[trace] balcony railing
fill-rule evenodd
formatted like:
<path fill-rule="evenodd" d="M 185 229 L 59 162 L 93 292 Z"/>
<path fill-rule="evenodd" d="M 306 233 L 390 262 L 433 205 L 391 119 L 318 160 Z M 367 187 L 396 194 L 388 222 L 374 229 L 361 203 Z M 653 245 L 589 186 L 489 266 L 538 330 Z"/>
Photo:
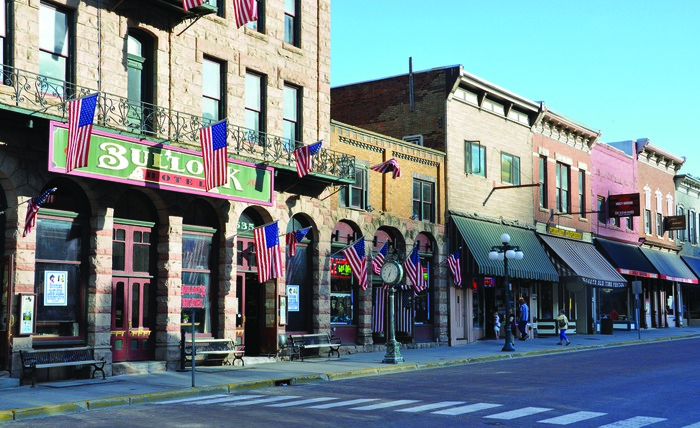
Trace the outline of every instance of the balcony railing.
<path fill-rule="evenodd" d="M 203 125 L 207 125 L 212 122 L 201 117 L 141 102 L 134 102 L 122 97 L 101 92 L 95 114 L 95 125 L 123 134 L 127 134 L 153 141 L 166 141 L 175 146 L 196 150 L 200 150 L 199 131 Z M 55 120 L 67 121 L 67 101 L 89 95 L 97 91 L 52 78 L 5 66 L 3 70 L 3 85 L 0 89 L 0 107 Z M 293 150 L 301 146 L 301 142 L 229 124 L 228 129 L 229 154 L 236 158 L 257 163 L 261 162 L 280 166 L 295 167 Z M 347 182 L 354 182 L 354 156 L 323 148 L 314 158 L 312 173 L 324 174 Z"/>

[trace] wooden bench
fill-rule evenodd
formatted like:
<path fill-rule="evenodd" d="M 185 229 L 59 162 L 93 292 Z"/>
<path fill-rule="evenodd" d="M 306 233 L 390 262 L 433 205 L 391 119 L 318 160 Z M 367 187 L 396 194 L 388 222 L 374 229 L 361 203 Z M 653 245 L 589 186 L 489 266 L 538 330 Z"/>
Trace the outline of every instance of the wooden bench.
<path fill-rule="evenodd" d="M 94 367 L 91 378 L 95 378 L 95 373 L 98 371 L 102 372 L 103 379 L 107 379 L 103 368 L 106 362 L 103 357 L 101 360 L 96 360 L 94 356 L 94 349 L 90 347 L 81 347 L 79 348 L 71 348 L 40 350 L 20 350 L 23 372 L 23 376 L 20 382 L 22 386 L 25 378 L 30 377 L 32 381 L 32 388 L 35 384 L 34 375 L 38 369 L 67 366 L 74 366 L 91 365 Z"/>
<path fill-rule="evenodd" d="M 328 356 L 329 358 L 334 353 L 336 353 L 339 359 L 340 355 L 339 351 L 341 344 L 341 339 L 336 337 L 332 337 L 330 333 L 320 333 L 316 334 L 289 335 L 289 337 L 292 342 L 292 346 L 299 349 L 299 355 L 302 362 L 304 359 L 304 350 L 312 349 L 329 348 Z"/>
<path fill-rule="evenodd" d="M 245 351 L 244 345 L 235 345 L 231 339 L 218 339 L 206 337 L 195 337 L 195 345 L 194 355 L 195 357 L 200 355 L 205 356 L 209 359 L 209 356 L 219 356 L 219 359 L 224 360 L 232 355 L 234 359 L 230 361 L 233 366 L 238 359 L 243 367 L 245 364 L 243 358 Z M 191 360 L 193 356 L 192 347 L 192 342 L 191 337 L 187 338 L 183 337 L 181 345 L 181 354 L 183 358 L 182 365 L 183 369 L 185 360 Z"/>

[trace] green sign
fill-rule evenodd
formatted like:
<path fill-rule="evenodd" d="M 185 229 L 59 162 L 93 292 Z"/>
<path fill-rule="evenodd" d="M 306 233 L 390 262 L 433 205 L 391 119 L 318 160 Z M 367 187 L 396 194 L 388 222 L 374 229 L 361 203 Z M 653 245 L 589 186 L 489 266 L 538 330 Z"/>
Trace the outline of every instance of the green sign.
<path fill-rule="evenodd" d="M 81 176 L 134 185 L 241 201 L 254 202 L 264 205 L 272 205 L 273 168 L 260 166 L 251 163 L 228 159 L 228 183 L 206 192 L 205 188 L 204 169 L 201 152 L 174 147 L 93 130 L 90 141 L 88 166 L 72 170 L 69 175 Z M 65 173 L 68 131 L 66 123 L 51 122 L 49 149 L 49 171 L 61 173 Z"/>

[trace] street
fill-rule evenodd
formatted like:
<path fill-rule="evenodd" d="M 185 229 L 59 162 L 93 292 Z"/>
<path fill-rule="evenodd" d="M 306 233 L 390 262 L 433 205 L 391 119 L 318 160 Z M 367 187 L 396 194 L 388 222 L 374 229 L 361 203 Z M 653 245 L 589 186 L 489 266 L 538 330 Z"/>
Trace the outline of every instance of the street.
<path fill-rule="evenodd" d="M 698 362 L 700 358 L 700 339 L 690 339 L 517 359 L 339 381 L 241 391 L 235 394 L 191 398 L 56 417 L 8 423 L 15 427 L 122 426 L 142 427 L 211 426 L 276 427 L 280 426 L 347 427 L 373 427 L 386 426 L 419 427 L 496 426 L 517 427 L 563 425 L 577 427 L 700 427 L 700 411 L 697 405 L 700 396 Z"/>

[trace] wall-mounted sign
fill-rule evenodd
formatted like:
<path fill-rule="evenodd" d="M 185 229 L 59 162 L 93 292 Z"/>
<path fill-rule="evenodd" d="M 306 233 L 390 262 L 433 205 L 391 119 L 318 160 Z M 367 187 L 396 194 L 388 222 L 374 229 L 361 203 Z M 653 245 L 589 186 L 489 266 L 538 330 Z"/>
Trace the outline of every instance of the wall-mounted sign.
<path fill-rule="evenodd" d="M 71 175 L 87 177 L 133 185 L 208 196 L 271 206 L 273 193 L 273 168 L 260 166 L 248 162 L 228 159 L 228 183 L 206 192 L 205 187 L 204 170 L 201 152 L 108 133 L 93 129 L 90 141 L 88 166 L 71 171 Z M 68 129 L 66 124 L 52 121 L 50 125 L 49 156 L 49 172 L 65 173 Z"/>
<path fill-rule="evenodd" d="M 34 333 L 35 309 L 35 294 L 20 294 L 20 314 L 19 335 L 29 335 Z"/>
<path fill-rule="evenodd" d="M 668 216 L 663 219 L 664 223 L 663 225 L 664 231 L 679 230 L 686 230 L 686 218 L 683 214 L 679 216 Z"/>
<path fill-rule="evenodd" d="M 200 309 L 205 307 L 205 301 L 207 294 L 207 287 L 203 285 L 183 285 L 181 291 L 181 305 L 182 309 Z"/>
<path fill-rule="evenodd" d="M 640 216 L 640 197 L 639 193 L 630 194 L 610 195 L 608 197 L 608 212 L 610 217 L 619 217 Z"/>
<path fill-rule="evenodd" d="M 562 237 L 570 239 L 583 240 L 583 233 L 575 230 L 571 230 L 565 229 L 550 225 L 548 228 L 548 232 L 550 235 Z"/>

